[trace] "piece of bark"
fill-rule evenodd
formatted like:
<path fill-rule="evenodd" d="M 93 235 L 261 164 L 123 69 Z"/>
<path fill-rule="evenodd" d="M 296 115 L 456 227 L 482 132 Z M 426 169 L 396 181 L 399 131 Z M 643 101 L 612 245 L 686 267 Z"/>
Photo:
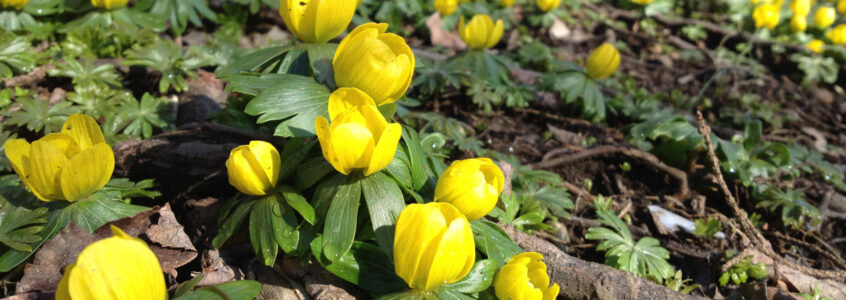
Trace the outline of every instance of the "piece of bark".
<path fill-rule="evenodd" d="M 264 265 L 258 260 L 254 260 L 250 263 L 247 278 L 258 281 L 262 284 L 261 290 L 257 298 L 261 300 L 266 299 L 280 299 L 303 300 L 308 299 L 305 289 L 299 284 L 294 282 L 289 278 L 273 269 Z"/>

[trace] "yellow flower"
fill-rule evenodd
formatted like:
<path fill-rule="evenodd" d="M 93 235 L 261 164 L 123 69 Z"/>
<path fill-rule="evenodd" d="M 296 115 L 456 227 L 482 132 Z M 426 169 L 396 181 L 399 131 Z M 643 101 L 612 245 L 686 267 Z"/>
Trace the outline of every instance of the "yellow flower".
<path fill-rule="evenodd" d="M 806 47 L 816 53 L 822 53 L 826 44 L 823 41 L 818 39 L 814 39 L 806 44 Z"/>
<path fill-rule="evenodd" d="M 404 95 L 411 82 L 415 64 L 414 54 L 403 38 L 397 35 L 385 32 L 389 24 L 385 23 L 367 23 L 357 27 L 346 37 L 342 41 L 336 50 L 333 62 L 335 73 L 335 79 L 338 87 L 352 87 L 357 88 L 366 93 L 375 101 L 376 105 L 382 105 L 395 102 Z"/>
<path fill-rule="evenodd" d="M 5 152 L 15 171 L 27 187 L 42 201 L 54 201 L 61 200 L 73 202 L 81 199 L 102 188 L 111 177 L 115 165 L 113 150 L 105 141 L 99 126 L 94 119 L 86 115 L 74 114 L 64 124 L 60 133 L 52 133 L 30 144 L 24 139 L 9 140 L 4 144 Z"/>
<path fill-rule="evenodd" d="M 758 6 L 754 9 L 753 14 L 753 19 L 754 19 L 756 28 L 767 28 L 771 30 L 775 28 L 778 25 L 780 12 L 780 8 L 778 5 L 770 3 L 766 3 Z"/>
<path fill-rule="evenodd" d="M 336 37 L 344 31 L 348 26 L 352 19 L 358 3 L 348 0 L 281 0 L 280 5 L 279 12 L 289 30 L 303 42 L 312 43 L 324 43 Z"/>
<path fill-rule="evenodd" d="M 620 52 L 611 44 L 606 42 L 594 50 L 590 55 L 587 62 L 586 71 L 589 77 L 597 80 L 607 78 L 615 72 L 619 66 L 620 62 Z"/>
<path fill-rule="evenodd" d="M 504 175 L 497 165 L 488 158 L 477 158 L 455 161 L 446 169 L 438 180 L 435 191 L 434 201 L 451 203 L 470 220 L 474 220 L 484 217 L 493 209 L 497 202 L 504 185 Z"/>
<path fill-rule="evenodd" d="M 163 274 L 158 259 L 144 241 L 129 235 L 112 225 L 111 230 L 115 236 L 100 240 L 89 245 L 80 253 L 75 263 L 68 265 L 56 291 L 56 300 L 62 300 L 166 300 L 168 296 Z"/>
<path fill-rule="evenodd" d="M 91 0 L 91 4 L 95 7 L 103 9 L 110 10 L 122 7 L 126 5 L 128 1 L 129 0 Z"/>
<path fill-rule="evenodd" d="M 561 0 L 536 0 L 536 4 L 542 11 L 547 12 L 558 8 L 561 2 Z"/>
<path fill-rule="evenodd" d="M 256 196 L 262 196 L 271 192 L 276 186 L 281 166 L 281 161 L 280 156 L 276 148 L 270 143 L 263 141 L 251 141 L 249 145 L 242 145 L 231 150 L 230 155 L 226 162 L 226 166 L 230 184 L 241 192 L 245 194 Z"/>
<path fill-rule="evenodd" d="M 495 277 L 494 282 L 495 295 L 500 299 L 548 300 L 556 299 L 559 293 L 560 287 L 555 283 L 548 287 L 550 281 L 547 272 L 547 267 L 542 260 L 544 256 L 535 252 L 526 252 L 513 256 L 500 270 Z"/>
<path fill-rule="evenodd" d="M 837 4 L 837 9 L 840 14 L 846 14 L 846 0 L 840 0 Z"/>
<path fill-rule="evenodd" d="M 836 17 L 836 11 L 833 7 L 825 6 L 820 6 L 814 15 L 815 26 L 822 29 L 827 28 L 832 25 L 835 21 Z"/>
<path fill-rule="evenodd" d="M 810 12 L 813 0 L 793 0 L 790 5 L 790 7 L 793 11 L 794 17 L 798 15 L 799 16 L 806 17 Z"/>
<path fill-rule="evenodd" d="M 400 124 L 396 123 L 388 123 L 384 117 L 379 111 L 372 98 L 360 90 L 353 88 L 340 88 L 331 94 L 329 100 L 329 114 L 331 122 L 331 126 L 325 117 L 319 115 L 315 121 L 315 125 L 319 142 L 325 159 L 339 172 L 348 175 L 355 170 L 362 170 L 366 176 L 382 170 L 393 160 L 402 131 Z"/>
<path fill-rule="evenodd" d="M 807 27 L 807 23 L 806 16 L 798 15 L 793 15 L 791 18 L 790 23 L 790 27 L 793 32 L 803 32 L 805 31 Z"/>
<path fill-rule="evenodd" d="M 632 2 L 641 5 L 647 5 L 653 2 L 653 0 L 632 0 Z"/>
<path fill-rule="evenodd" d="M 831 42 L 837 45 L 846 45 L 846 24 L 842 24 L 837 26 L 833 29 L 828 32 L 827 36 Z"/>
<path fill-rule="evenodd" d="M 481 50 L 490 48 L 497 44 L 502 37 L 504 29 L 502 20 L 497 20 L 495 24 L 492 19 L 487 15 L 483 14 L 479 14 L 474 16 L 469 23 L 465 25 L 465 20 L 463 16 L 460 19 L 458 32 L 461 38 L 472 50 Z"/>
<path fill-rule="evenodd" d="M 411 204 L 402 211 L 397 219 L 393 249 L 395 270 L 398 275 L 413 289 L 432 291 L 443 285 L 453 283 L 465 277 L 470 271 L 475 259 L 475 246 L 473 234 L 469 223 L 463 214 L 449 203 L 437 202 L 432 202 L 425 204 Z"/>
<path fill-rule="evenodd" d="M 458 6 L 459 0 L 435 0 L 434 5 L 435 10 L 443 16 L 448 16 L 453 14 L 456 10 Z"/>
<path fill-rule="evenodd" d="M 501 6 L 506 7 L 512 7 L 514 4 L 515 0 L 500 0 L 499 3 Z"/>
<path fill-rule="evenodd" d="M 29 0 L 0 0 L 0 6 L 5 9 L 10 7 L 16 10 L 20 10 L 27 4 Z"/>

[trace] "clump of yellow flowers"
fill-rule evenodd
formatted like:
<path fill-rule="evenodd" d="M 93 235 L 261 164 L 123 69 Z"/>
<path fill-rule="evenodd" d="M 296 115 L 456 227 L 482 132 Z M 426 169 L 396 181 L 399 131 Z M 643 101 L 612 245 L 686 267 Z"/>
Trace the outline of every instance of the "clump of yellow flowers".
<path fill-rule="evenodd" d="M 60 282 L 56 294 L 56 300 L 116 300 L 120 299 L 161 300 L 167 299 L 168 295 L 162 270 L 156 256 L 141 239 L 129 235 L 113 225 L 111 229 L 114 236 L 97 241 L 86 247 L 79 255 L 75 263 L 68 265 Z"/>
<path fill-rule="evenodd" d="M 558 8 L 560 6 L 561 0 L 536 0 L 536 4 L 542 11 L 547 12 L 551 11 Z"/>
<path fill-rule="evenodd" d="M 104 187 L 111 177 L 115 162 L 112 148 L 107 144 L 99 126 L 93 118 L 82 114 L 74 114 L 69 117 L 62 127 L 61 132 L 49 134 L 31 144 L 23 139 L 12 139 L 4 144 L 5 152 L 14 170 L 19 176 L 24 184 L 42 201 L 67 201 L 74 202 L 82 199 Z"/>
<path fill-rule="evenodd" d="M 586 74 L 593 79 L 603 79 L 608 77 L 616 71 L 620 63 L 620 52 L 611 44 L 606 42 L 594 50 L 589 57 L 585 69 Z"/>
<path fill-rule="evenodd" d="M 20 10 L 27 4 L 29 0 L 0 0 L 0 6 L 5 9 L 6 8 L 10 8 L 10 7 L 16 10 Z"/>
<path fill-rule="evenodd" d="M 513 257 L 503 266 L 495 277 L 494 282 L 495 295 L 500 299 L 521 299 L 544 300 L 553 300 L 558 296 L 560 288 L 557 283 L 549 286 L 550 281 L 547 272 L 547 266 L 542 260 L 544 256 L 535 252 L 524 252 Z"/>
<path fill-rule="evenodd" d="M 493 209 L 497 202 L 504 185 L 504 176 L 499 167 L 488 158 L 475 158 L 455 161 L 446 169 L 438 180 L 435 191 L 434 202 L 450 202 L 470 220 L 480 219 L 486 215 Z"/>
<path fill-rule="evenodd" d="M 814 15 L 814 22 L 816 27 L 823 29 L 830 27 L 834 23 L 836 19 L 836 12 L 835 8 L 828 6 L 820 6 L 817 10 Z"/>
<path fill-rule="evenodd" d="M 473 50 L 478 50 L 489 49 L 498 43 L 502 36 L 504 31 L 504 26 L 502 20 L 497 20 L 495 24 L 489 15 L 479 14 L 474 16 L 469 23 L 465 25 L 465 20 L 463 16 L 460 19 L 458 32 L 462 40 Z"/>
<path fill-rule="evenodd" d="M 279 12 L 289 31 L 292 33 L 300 40 L 307 43 L 324 43 L 338 36 L 347 28 L 353 17 L 357 6 L 357 2 L 348 0 L 281 0 L 280 5 Z"/>
<path fill-rule="evenodd" d="M 833 29 L 828 32 L 827 35 L 828 39 L 833 43 L 837 45 L 846 45 L 846 24 L 840 24 Z"/>
<path fill-rule="evenodd" d="M 756 28 L 766 28 L 771 30 L 775 28 L 779 23 L 780 11 L 780 5 L 773 3 L 765 3 L 757 6 L 753 11 L 753 19 L 754 19 Z"/>
<path fill-rule="evenodd" d="M 244 194 L 255 196 L 263 196 L 269 194 L 276 187 L 281 167 L 281 161 L 280 156 L 276 148 L 270 143 L 263 141 L 252 141 L 247 145 L 239 146 L 230 151 L 230 155 L 226 162 L 227 172 L 230 184 Z"/>
<path fill-rule="evenodd" d="M 91 0 L 91 4 L 95 7 L 103 9 L 110 10 L 122 7 L 126 5 L 128 1 L 129 0 Z"/>
<path fill-rule="evenodd" d="M 434 0 L 434 6 L 435 10 L 442 16 L 448 16 L 453 14 L 458 7 L 459 1 L 457 0 Z"/>

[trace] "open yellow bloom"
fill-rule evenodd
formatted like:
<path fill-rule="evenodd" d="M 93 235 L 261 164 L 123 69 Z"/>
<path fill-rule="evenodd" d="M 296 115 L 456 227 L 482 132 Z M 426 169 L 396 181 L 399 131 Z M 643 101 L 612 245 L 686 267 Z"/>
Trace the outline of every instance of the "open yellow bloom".
<path fill-rule="evenodd" d="M 561 0 L 536 0 L 536 4 L 542 11 L 547 12 L 556 9 L 560 6 Z"/>
<path fill-rule="evenodd" d="M 226 162 L 227 171 L 230 184 L 241 192 L 245 194 L 256 196 L 262 196 L 268 194 L 276 187 L 281 167 L 281 161 L 280 156 L 276 148 L 270 143 L 263 141 L 252 141 L 247 145 L 239 146 L 230 151 L 230 155 Z"/>
<path fill-rule="evenodd" d="M 349 25 L 354 15 L 357 6 L 357 2 L 348 0 L 281 0 L 279 12 L 289 30 L 299 39 L 304 42 L 311 43 L 324 43 L 341 34 Z"/>
<path fill-rule="evenodd" d="M 325 159 L 339 172 L 348 175 L 355 170 L 363 170 L 365 177 L 382 170 L 393 160 L 402 131 L 400 124 L 396 123 L 388 123 L 384 117 L 379 111 L 372 98 L 360 90 L 353 88 L 340 88 L 331 94 L 329 100 L 329 114 L 331 121 L 331 126 L 325 117 L 319 115 L 315 121 L 315 125 L 319 142 Z"/>
<path fill-rule="evenodd" d="M 780 8 L 778 5 L 770 3 L 766 3 L 758 6 L 754 9 L 753 14 L 753 19 L 754 19 L 756 28 L 767 28 L 771 30 L 775 28 L 778 25 L 780 13 Z"/>
<path fill-rule="evenodd" d="M 792 15 L 790 23 L 790 27 L 793 32 L 803 32 L 805 31 L 807 27 L 807 23 L 806 16 L 798 15 Z"/>
<path fill-rule="evenodd" d="M 837 9 L 840 14 L 846 14 L 846 0 L 840 0 L 837 4 Z"/>
<path fill-rule="evenodd" d="M 389 24 L 383 23 L 368 23 L 356 27 L 349 35 L 345 37 L 336 50 L 333 62 L 335 78 L 338 87 L 354 87 L 368 94 L 378 106 L 395 102 L 405 94 L 411 82 L 414 71 L 415 61 L 414 55 L 404 39 L 396 34 L 385 33 Z"/>
<path fill-rule="evenodd" d="M 484 217 L 493 209 L 497 202 L 504 185 L 504 176 L 499 167 L 488 158 L 475 158 L 455 161 L 445 170 L 438 180 L 435 191 L 434 201 L 451 203 L 470 220 L 474 220 Z"/>
<path fill-rule="evenodd" d="M 483 14 L 479 14 L 474 16 L 469 23 L 465 25 L 465 20 L 463 16 L 460 19 L 458 31 L 461 38 L 472 50 L 481 50 L 490 48 L 497 44 L 503 35 L 504 29 L 502 20 L 497 20 L 495 24 L 492 19 L 487 15 Z"/>
<path fill-rule="evenodd" d="M 143 240 L 129 235 L 112 225 L 111 230 L 115 236 L 97 241 L 86 247 L 80 254 L 75 262 L 67 266 L 56 293 L 56 300 L 166 300 L 168 296 L 163 274 L 158 259 Z"/>
<path fill-rule="evenodd" d="M 833 29 L 828 32 L 827 36 L 831 42 L 837 45 L 846 45 L 846 24 L 842 24 L 837 26 Z"/>
<path fill-rule="evenodd" d="M 104 187 L 112 175 L 115 162 L 112 149 L 105 141 L 99 126 L 94 119 L 86 115 L 74 114 L 64 124 L 60 133 L 52 133 L 30 144 L 25 139 L 15 139 L 7 141 L 4 145 L 6 155 L 24 184 L 42 201 L 54 201 L 61 200 L 73 202 L 79 200 Z"/>
<path fill-rule="evenodd" d="M 443 16 L 448 16 L 453 14 L 456 10 L 458 6 L 459 2 L 458 0 L 435 0 L 434 5 L 435 10 Z"/>
<path fill-rule="evenodd" d="M 594 50 L 589 56 L 585 70 L 589 77 L 597 80 L 606 78 L 612 75 L 618 69 L 620 62 L 620 52 L 611 44 L 606 42 Z"/>
<path fill-rule="evenodd" d="M 0 0 L 0 6 L 5 9 L 6 8 L 10 8 L 10 7 L 16 10 L 20 10 L 27 4 L 29 0 Z"/>
<path fill-rule="evenodd" d="M 506 7 L 510 7 L 514 5 L 515 0 L 500 0 L 499 3 L 501 6 Z"/>
<path fill-rule="evenodd" d="M 129 0 L 91 0 L 91 4 L 95 7 L 103 9 L 110 10 L 122 7 L 126 5 L 128 1 Z"/>
<path fill-rule="evenodd" d="M 813 0 L 793 0 L 790 4 L 790 8 L 792 9 L 794 16 L 801 16 L 806 17 L 810 12 Z"/>
<path fill-rule="evenodd" d="M 413 289 L 432 291 L 443 285 L 453 283 L 463 278 L 470 272 L 475 260 L 475 244 L 472 230 L 469 223 L 463 214 L 449 203 L 437 202 L 432 202 L 424 204 L 411 204 L 402 211 L 397 219 L 393 249 L 395 270 L 398 275 Z"/>
<path fill-rule="evenodd" d="M 825 6 L 820 6 L 816 12 L 815 11 L 814 18 L 815 26 L 822 29 L 827 28 L 832 25 L 835 21 L 836 17 L 836 11 L 833 7 Z"/>
<path fill-rule="evenodd" d="M 823 41 L 818 39 L 814 39 L 806 44 L 806 47 L 810 49 L 812 51 L 816 53 L 822 53 L 826 44 Z"/>
<path fill-rule="evenodd" d="M 550 281 L 547 272 L 547 267 L 542 260 L 544 256 L 535 252 L 526 252 L 513 256 L 500 270 L 495 277 L 494 282 L 495 295 L 500 299 L 546 300 L 556 299 L 559 293 L 560 288 L 556 283 L 548 287 Z"/>
<path fill-rule="evenodd" d="M 647 5 L 653 2 L 653 0 L 632 0 L 632 2 L 641 5 Z"/>

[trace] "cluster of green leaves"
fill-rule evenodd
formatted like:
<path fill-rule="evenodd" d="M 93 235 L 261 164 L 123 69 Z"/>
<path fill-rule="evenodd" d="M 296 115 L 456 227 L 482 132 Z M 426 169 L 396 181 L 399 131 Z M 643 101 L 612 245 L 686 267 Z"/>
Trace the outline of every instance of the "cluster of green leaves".
<path fill-rule="evenodd" d="M 593 227 L 589 228 L 585 238 L 589 240 L 602 240 L 597 247 L 597 251 L 607 251 L 605 255 L 606 259 L 605 264 L 615 268 L 631 272 L 639 276 L 646 277 L 661 283 L 673 276 L 674 267 L 666 261 L 669 257 L 669 252 L 661 246 L 657 239 L 650 237 L 644 237 L 635 241 L 625 223 L 611 212 L 597 211 L 599 222 L 608 227 Z"/>
<path fill-rule="evenodd" d="M 718 280 L 721 286 L 727 285 L 730 281 L 736 285 L 740 285 L 746 283 L 749 278 L 760 280 L 767 278 L 767 267 L 761 262 L 757 263 L 753 263 L 751 257 L 745 257 L 739 261 L 722 274 Z"/>
<path fill-rule="evenodd" d="M 790 189 L 783 191 L 779 187 L 769 186 L 755 185 L 754 196 L 758 201 L 757 205 L 772 211 L 781 210 L 781 218 L 785 225 L 800 229 L 805 225 L 813 227 L 819 225 L 820 219 L 820 213 L 818 208 L 804 200 L 804 195 L 801 191 Z"/>
<path fill-rule="evenodd" d="M 135 66 L 143 66 L 161 72 L 161 77 L 159 84 L 159 93 L 165 93 L 172 88 L 177 92 L 186 92 L 188 88 L 185 77 L 195 77 L 194 70 L 206 66 L 211 66 L 214 62 L 213 57 L 196 47 L 191 47 L 184 51 L 181 47 L 170 40 L 162 39 L 157 39 L 151 44 L 144 46 L 137 44 L 125 54 L 127 54 L 126 58 L 123 62 L 124 65 Z"/>
<path fill-rule="evenodd" d="M 16 35 L 6 32 L 0 32 L 0 78 L 5 78 L 30 71 L 35 66 L 35 58 L 30 50 L 30 40 L 25 37 Z"/>
<path fill-rule="evenodd" d="M 693 232 L 694 235 L 705 237 L 709 238 L 712 237 L 722 230 L 722 224 L 718 218 L 714 217 L 710 217 L 706 219 L 699 219 L 695 220 L 695 228 Z"/>
<path fill-rule="evenodd" d="M 830 297 L 822 296 L 817 285 L 815 285 L 813 289 L 813 294 L 805 293 L 800 293 L 800 295 L 803 299 L 810 300 L 832 300 Z"/>

